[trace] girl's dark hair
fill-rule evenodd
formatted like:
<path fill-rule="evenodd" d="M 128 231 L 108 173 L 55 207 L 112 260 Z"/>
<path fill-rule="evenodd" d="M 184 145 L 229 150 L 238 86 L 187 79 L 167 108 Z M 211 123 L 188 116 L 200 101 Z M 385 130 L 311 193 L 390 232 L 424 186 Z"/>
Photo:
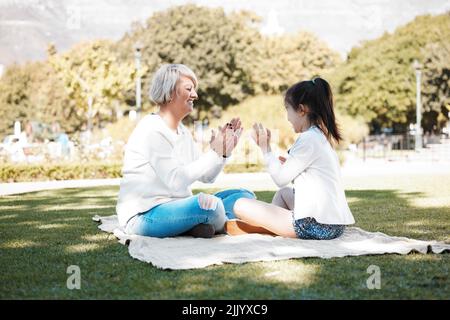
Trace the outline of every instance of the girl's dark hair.
<path fill-rule="evenodd" d="M 326 80 L 317 77 L 311 80 L 299 82 L 293 85 L 286 91 L 284 101 L 285 105 L 291 106 L 294 110 L 298 110 L 301 104 L 305 105 L 309 108 L 308 117 L 312 124 L 317 125 L 322 132 L 327 136 L 328 140 L 334 139 L 338 144 L 343 138 L 336 122 L 333 105 L 333 98 L 330 86 Z"/>

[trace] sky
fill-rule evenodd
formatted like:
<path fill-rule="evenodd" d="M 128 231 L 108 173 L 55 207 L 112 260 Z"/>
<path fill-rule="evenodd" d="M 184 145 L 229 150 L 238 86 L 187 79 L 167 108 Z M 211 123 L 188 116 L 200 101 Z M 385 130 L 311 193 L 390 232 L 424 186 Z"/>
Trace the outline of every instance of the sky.
<path fill-rule="evenodd" d="M 312 32 L 343 56 L 362 41 L 377 38 L 385 32 L 392 32 L 398 27 L 414 19 L 417 15 L 442 13 L 450 11 L 450 0 L 323 0 L 319 1 L 301 0 L 128 0 L 0 0 L 0 64 L 9 64 L 15 61 L 32 60 L 45 58 L 45 50 L 49 42 L 54 42 L 60 51 L 66 50 L 79 41 L 100 38 L 119 39 L 128 31 L 133 21 L 144 21 L 156 11 L 164 10 L 172 6 L 190 3 L 211 7 L 221 7 L 227 12 L 244 9 L 253 11 L 262 18 L 261 31 L 267 34 L 276 34 L 296 32 L 300 30 Z"/>

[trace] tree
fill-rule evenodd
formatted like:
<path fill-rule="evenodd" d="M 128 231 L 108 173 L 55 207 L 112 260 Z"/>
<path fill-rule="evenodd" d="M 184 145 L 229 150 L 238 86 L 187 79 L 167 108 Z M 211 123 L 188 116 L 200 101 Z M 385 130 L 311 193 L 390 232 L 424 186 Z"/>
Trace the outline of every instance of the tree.
<path fill-rule="evenodd" d="M 71 103 L 67 106 L 69 109 L 68 114 L 81 121 L 76 125 L 78 130 L 86 126 L 89 116 L 94 126 L 99 126 L 103 123 L 114 119 L 115 104 L 124 100 L 126 90 L 134 87 L 134 80 L 136 73 L 134 66 L 129 62 L 122 62 L 118 60 L 115 53 L 111 49 L 111 42 L 103 40 L 86 43 L 81 43 L 62 55 L 58 55 L 52 47 L 49 48 L 49 61 L 56 71 L 64 86 Z M 91 110 L 89 110 L 89 102 L 91 102 Z"/>
<path fill-rule="evenodd" d="M 440 128 L 444 127 L 449 119 L 450 109 L 450 46 L 448 42 L 442 43 L 431 43 L 425 48 L 424 77 L 423 81 L 424 85 L 423 97 L 425 109 L 424 122 L 424 129 L 430 131 L 436 128 Z"/>
<path fill-rule="evenodd" d="M 441 47 L 450 41 L 450 14 L 434 16 L 421 16 L 404 26 L 399 28 L 392 34 L 387 33 L 375 40 L 365 42 L 351 51 L 346 62 L 335 70 L 331 76 L 332 83 L 335 88 L 337 105 L 351 115 L 361 115 L 371 126 L 372 131 L 376 131 L 383 127 L 395 127 L 400 131 L 405 131 L 409 124 L 415 122 L 415 75 L 411 63 L 416 59 L 423 62 L 427 53 L 423 48 L 432 43 L 436 46 Z M 428 82 L 423 85 L 424 92 L 428 92 L 433 84 Z M 427 105 L 429 100 L 425 100 L 425 108 L 435 108 Z"/>
<path fill-rule="evenodd" d="M 30 112 L 31 106 L 29 87 L 30 79 L 30 75 L 28 69 L 15 64 L 7 68 L 0 82 L 0 116 L 2 120 L 0 123 L 0 132 L 4 135 L 10 133 L 11 135 L 15 120 L 24 120 Z"/>
<path fill-rule="evenodd" d="M 290 86 L 298 81 L 310 79 L 314 76 L 326 74 L 332 70 L 341 63 L 341 59 L 338 53 L 330 49 L 327 45 L 312 34 L 307 32 L 300 32 L 296 34 L 272 37 L 264 37 L 261 41 L 260 47 L 259 63 L 253 70 L 253 79 L 257 87 L 257 92 L 279 93 L 284 91 Z"/>
<path fill-rule="evenodd" d="M 125 36 L 117 45 L 117 51 L 121 52 L 123 60 L 133 60 L 131 47 L 138 41 L 142 43 L 142 61 L 149 71 L 144 77 L 144 92 L 148 92 L 151 74 L 163 63 L 183 63 L 193 69 L 199 79 L 199 100 L 196 104 L 197 108 L 204 112 L 215 106 L 225 107 L 238 102 L 254 92 L 250 76 L 250 69 L 257 53 L 254 45 L 260 38 L 258 31 L 251 24 L 258 20 L 252 13 L 245 12 L 237 13 L 227 16 L 221 8 L 213 9 L 191 5 L 185 5 L 172 8 L 163 12 L 158 12 L 148 19 L 144 25 L 139 26 L 135 24 L 133 31 Z"/>
<path fill-rule="evenodd" d="M 70 111 L 71 102 L 62 83 L 52 67 L 47 61 L 30 64 L 27 70 L 30 78 L 28 89 L 30 100 L 30 109 L 25 120 L 32 120 L 48 124 L 56 122 L 60 124 L 62 130 L 71 133 L 80 128 L 76 124 L 80 122 L 80 119 L 74 119 Z"/>
<path fill-rule="evenodd" d="M 58 53 L 52 44 L 48 49 L 48 60 L 9 68 L 0 81 L 0 109 L 7 123 L 0 125 L 0 134 L 12 128 L 14 120 L 36 120 L 48 123 L 58 121 L 67 134 L 85 130 L 90 118 L 93 126 L 102 126 L 106 122 L 115 121 L 115 110 L 136 105 L 135 80 L 137 76 L 134 64 L 134 46 L 139 41 L 142 45 L 141 74 L 143 86 L 143 96 L 147 95 L 152 75 L 162 63 L 184 63 L 193 69 L 199 80 L 199 98 L 195 111 L 187 121 L 219 116 L 222 110 L 231 105 L 235 105 L 252 95 L 266 93 L 279 93 L 295 82 L 328 72 L 339 63 L 339 56 L 313 35 L 305 32 L 279 37 L 262 37 L 257 28 L 260 18 L 250 12 L 244 11 L 227 14 L 220 8 L 215 9 L 190 5 L 172 7 L 168 11 L 154 13 L 144 24 L 133 23 L 130 32 L 117 42 L 103 40 L 81 43 L 64 53 Z M 144 97 L 142 107 L 144 112 L 150 108 L 150 101 Z M 89 106 L 88 101 L 92 101 L 91 116 L 88 118 Z"/>

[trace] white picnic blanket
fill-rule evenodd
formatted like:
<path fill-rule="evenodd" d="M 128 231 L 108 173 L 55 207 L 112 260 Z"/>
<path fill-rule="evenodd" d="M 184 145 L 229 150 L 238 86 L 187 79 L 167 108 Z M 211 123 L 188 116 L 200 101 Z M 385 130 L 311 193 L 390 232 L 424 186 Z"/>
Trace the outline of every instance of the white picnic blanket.
<path fill-rule="evenodd" d="M 356 227 L 347 227 L 343 235 L 335 240 L 304 240 L 279 237 L 273 237 L 268 235 L 252 234 L 235 236 L 221 235 L 208 239 L 188 237 L 158 238 L 125 234 L 119 226 L 116 215 L 102 217 L 97 215 L 92 220 L 102 223 L 98 226 L 103 231 L 112 233 L 118 238 L 120 243 L 128 245 L 130 255 L 134 258 L 147 262 L 161 269 L 193 269 L 226 263 L 240 263 L 260 261 L 268 261 L 295 258 L 314 257 L 327 258 L 351 256 L 383 254 L 387 253 L 406 254 L 414 251 L 424 254 L 450 252 L 450 244 L 434 241 L 423 241 L 400 237 L 389 236 L 379 232 L 369 232 Z"/>

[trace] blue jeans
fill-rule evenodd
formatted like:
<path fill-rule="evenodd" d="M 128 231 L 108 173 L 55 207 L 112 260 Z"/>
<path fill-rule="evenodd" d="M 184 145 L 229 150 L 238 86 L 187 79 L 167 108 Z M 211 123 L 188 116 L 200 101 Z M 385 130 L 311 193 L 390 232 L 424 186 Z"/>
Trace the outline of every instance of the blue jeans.
<path fill-rule="evenodd" d="M 184 199 L 176 200 L 161 204 L 153 208 L 146 212 L 141 213 L 130 219 L 125 228 L 126 233 L 160 238 L 165 237 L 177 236 L 191 229 L 198 224 L 210 224 L 214 226 L 217 232 L 222 232 L 227 219 L 236 219 L 233 209 L 235 202 L 240 198 L 245 198 L 256 199 L 255 193 L 245 189 L 230 189 L 213 194 L 219 199 L 218 204 L 215 210 L 207 210 L 200 207 L 198 198 L 198 194 Z"/>

